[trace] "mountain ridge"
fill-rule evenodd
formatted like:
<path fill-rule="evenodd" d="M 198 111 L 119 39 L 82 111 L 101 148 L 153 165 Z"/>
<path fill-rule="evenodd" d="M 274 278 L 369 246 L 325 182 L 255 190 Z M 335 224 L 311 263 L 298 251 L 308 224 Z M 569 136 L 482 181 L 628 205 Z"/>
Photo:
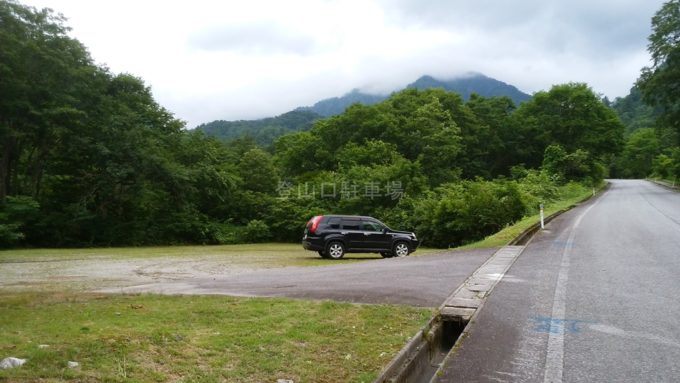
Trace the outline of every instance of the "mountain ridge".
<path fill-rule="evenodd" d="M 194 129 L 202 131 L 206 134 L 227 141 L 246 136 L 252 137 L 258 144 L 267 145 L 272 143 L 275 138 L 283 134 L 296 131 L 307 130 L 319 119 L 341 114 L 352 104 L 359 103 L 366 105 L 372 105 L 387 99 L 392 93 L 409 88 L 425 89 L 432 88 L 442 88 L 448 91 L 457 92 L 466 100 L 474 93 L 484 97 L 494 97 L 505 96 L 510 97 L 516 105 L 526 101 L 532 97 L 521 91 L 514 86 L 486 76 L 480 73 L 471 72 L 463 76 L 447 79 L 439 79 L 429 75 L 423 75 L 413 82 L 389 94 L 375 94 L 365 93 L 356 88 L 340 97 L 334 97 L 321 100 L 310 106 L 303 106 L 277 116 L 254 120 L 243 120 L 233 121 L 217 120 L 199 125 Z"/>

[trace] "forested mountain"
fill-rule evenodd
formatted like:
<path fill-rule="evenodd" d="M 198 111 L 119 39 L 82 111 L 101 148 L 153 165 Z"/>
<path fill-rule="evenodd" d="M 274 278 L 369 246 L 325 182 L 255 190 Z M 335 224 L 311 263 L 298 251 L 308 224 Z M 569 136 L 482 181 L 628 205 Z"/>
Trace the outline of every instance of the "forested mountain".
<path fill-rule="evenodd" d="M 362 92 L 355 89 L 340 97 L 334 97 L 320 101 L 309 107 L 301 107 L 277 117 L 245 121 L 226 121 L 220 120 L 200 125 L 196 129 L 202 131 L 208 135 L 227 141 L 246 136 L 253 137 L 257 143 L 266 145 L 271 143 L 273 139 L 287 132 L 305 130 L 309 128 L 312 122 L 320 117 L 329 117 L 343 113 L 352 104 L 373 105 L 387 99 L 390 95 L 375 95 Z M 496 97 L 504 96 L 508 97 L 517 105 L 528 100 L 531 96 L 520 91 L 513 86 L 478 73 L 474 73 L 466 76 L 447 80 L 440 80 L 428 75 L 423 76 L 406 87 L 420 89 L 440 88 L 461 94 L 464 100 L 469 99 L 470 95 L 474 93 L 484 97 Z"/>
<path fill-rule="evenodd" d="M 246 120 L 230 121 L 218 120 L 205 124 L 200 125 L 195 129 L 205 133 L 206 135 L 214 137 L 224 141 L 230 141 L 244 137 L 250 137 L 257 143 L 261 145 L 269 145 L 273 143 L 274 139 L 284 134 L 296 131 L 304 131 L 310 129 L 315 121 L 322 117 L 318 114 L 310 110 L 298 109 L 275 117 L 253 120 Z"/>
<path fill-rule="evenodd" d="M 301 107 L 299 109 L 312 111 L 322 116 L 327 117 L 340 114 L 345 111 L 346 108 L 353 104 L 357 103 L 365 105 L 373 105 L 386 99 L 389 95 L 375 95 L 361 92 L 359 89 L 355 89 L 350 92 L 340 97 L 335 97 L 322 100 L 309 107 Z"/>
<path fill-rule="evenodd" d="M 629 135 L 639 129 L 646 128 L 654 128 L 656 123 L 656 119 L 661 115 L 661 111 L 655 109 L 644 102 L 642 95 L 638 87 L 633 87 L 628 95 L 624 97 L 616 99 L 611 106 L 617 113 L 626 128 L 626 134 Z"/>
<path fill-rule="evenodd" d="M 491 78 L 479 73 L 472 73 L 465 76 L 447 80 L 442 80 L 434 78 L 430 76 L 423 76 L 413 83 L 406 86 L 409 88 L 426 89 L 431 88 L 442 88 L 446 90 L 461 94 L 464 100 L 469 99 L 470 95 L 474 93 L 484 97 L 499 97 L 504 96 L 508 97 L 517 105 L 529 100 L 531 96 L 522 92 L 513 86 L 498 80 Z"/>

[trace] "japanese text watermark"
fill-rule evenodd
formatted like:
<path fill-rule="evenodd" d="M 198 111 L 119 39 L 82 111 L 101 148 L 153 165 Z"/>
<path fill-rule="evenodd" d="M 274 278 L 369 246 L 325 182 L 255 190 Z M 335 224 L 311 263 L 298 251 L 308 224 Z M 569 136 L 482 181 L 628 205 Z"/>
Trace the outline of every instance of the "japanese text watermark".
<path fill-rule="evenodd" d="M 359 198 L 376 199 L 385 197 L 394 200 L 398 200 L 404 196 L 404 189 L 401 181 L 390 181 L 386 182 L 370 181 L 362 183 L 348 182 L 332 182 L 312 183 L 308 182 L 296 185 L 289 181 L 280 181 L 276 190 L 280 198 L 291 198 L 293 197 L 315 199 L 313 198 L 330 199 L 355 199 Z"/>

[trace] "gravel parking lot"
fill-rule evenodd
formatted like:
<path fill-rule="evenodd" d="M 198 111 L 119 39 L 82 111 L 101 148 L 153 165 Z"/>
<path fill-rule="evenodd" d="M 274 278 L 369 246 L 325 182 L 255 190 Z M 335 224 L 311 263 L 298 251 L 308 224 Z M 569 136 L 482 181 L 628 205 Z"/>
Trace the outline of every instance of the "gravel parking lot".
<path fill-rule="evenodd" d="M 277 252 L 273 243 L 263 250 L 256 247 L 235 253 L 215 252 L 208 254 L 189 252 L 185 255 L 164 255 L 162 251 L 149 257 L 114 254 L 81 254 L 77 252 L 64 256 L 0 257 L 0 290 L 30 290 L 57 289 L 119 293 L 202 294 L 217 294 L 243 296 L 269 296 L 335 300 L 362 303 L 389 303 L 436 307 L 478 267 L 493 253 L 495 249 L 484 249 L 452 251 L 389 259 L 359 257 L 338 262 L 318 259 L 311 253 L 302 251 L 292 245 L 282 244 Z M 276 262 L 267 259 L 269 253 L 277 253 Z M 286 266 L 306 263 L 319 266 Z"/>

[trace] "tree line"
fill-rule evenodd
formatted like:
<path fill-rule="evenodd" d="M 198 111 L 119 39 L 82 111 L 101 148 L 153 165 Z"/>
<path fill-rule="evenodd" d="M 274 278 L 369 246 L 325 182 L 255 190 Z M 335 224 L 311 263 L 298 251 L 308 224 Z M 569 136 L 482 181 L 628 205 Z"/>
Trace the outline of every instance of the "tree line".
<path fill-rule="evenodd" d="M 184 124 L 156 102 L 143 80 L 128 74 L 116 74 L 94 62 L 83 44 L 68 36 L 64 19 L 49 10 L 41 10 L 4 0 L 0 6 L 0 246 L 96 246 L 200 243 L 204 244 L 299 240 L 304 223 L 313 215 L 333 213 L 374 215 L 395 228 L 416 230 L 426 245 L 447 247 L 477 240 L 537 210 L 539 203 L 547 203 L 599 183 L 625 146 L 624 126 L 614 111 L 584 83 L 559 84 L 518 106 L 508 98 L 472 96 L 466 101 L 458 94 L 438 89 L 405 89 L 372 106 L 354 104 L 342 114 L 316 121 L 310 130 L 283 135 L 267 146 L 245 137 L 227 143 L 184 128 Z"/>
<path fill-rule="evenodd" d="M 652 19 L 652 33 L 649 37 L 648 49 L 652 60 L 652 65 L 641 69 L 641 74 L 629 96 L 614 103 L 613 107 L 619 111 L 625 124 L 629 127 L 627 138 L 623 151 L 612 163 L 612 176 L 629 178 L 659 177 L 675 182 L 680 175 L 680 7 L 680 1 L 672 0 L 663 4 Z"/>

